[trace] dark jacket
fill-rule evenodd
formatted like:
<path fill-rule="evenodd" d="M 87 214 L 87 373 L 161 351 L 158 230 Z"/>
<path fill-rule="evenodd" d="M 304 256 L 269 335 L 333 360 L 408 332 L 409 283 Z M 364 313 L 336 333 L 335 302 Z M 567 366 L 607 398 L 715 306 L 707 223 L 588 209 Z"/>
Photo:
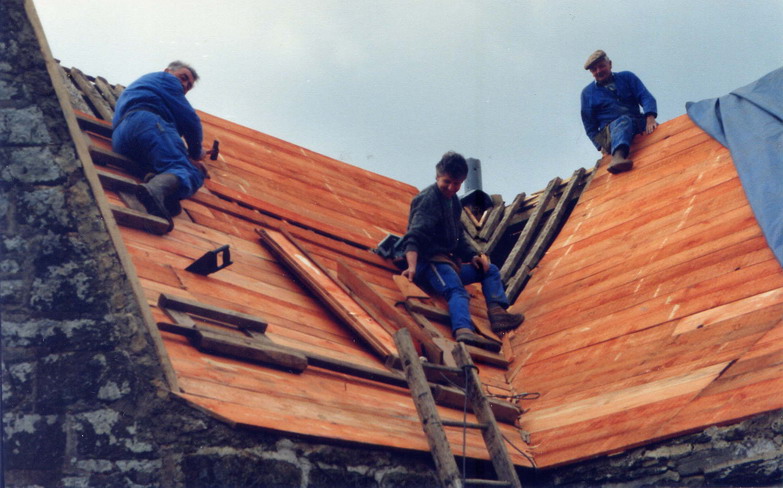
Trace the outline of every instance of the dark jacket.
<path fill-rule="evenodd" d="M 460 219 L 462 208 L 459 198 L 455 195 L 450 199 L 445 198 L 434 183 L 422 191 L 412 200 L 409 215 L 407 232 L 403 238 L 403 248 L 405 252 L 412 251 L 417 251 L 419 255 L 419 262 L 426 262 L 433 256 L 437 254 L 445 254 L 468 263 L 477 252 L 466 242 Z"/>

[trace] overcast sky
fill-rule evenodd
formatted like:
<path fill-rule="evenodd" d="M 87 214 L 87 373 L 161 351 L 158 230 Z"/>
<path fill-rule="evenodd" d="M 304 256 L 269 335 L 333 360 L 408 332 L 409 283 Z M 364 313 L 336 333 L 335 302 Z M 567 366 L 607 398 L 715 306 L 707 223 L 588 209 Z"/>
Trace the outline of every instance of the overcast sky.
<path fill-rule="evenodd" d="M 346 162 L 423 188 L 434 180 L 434 165 L 447 149 L 481 160 L 485 192 L 502 194 L 508 204 L 517 193 L 541 191 L 554 176 L 567 178 L 579 167 L 592 168 L 599 154 L 585 136 L 579 113 L 579 93 L 593 78 L 582 67 L 589 54 L 599 48 L 608 52 L 616 71 L 633 70 L 658 100 L 659 123 L 684 115 L 686 102 L 721 96 L 783 65 L 783 0 L 601 1 L 511 0 L 122 0 L 34 0 L 52 51 L 65 67 L 76 67 L 88 74 L 126 85 L 142 74 L 163 69 L 173 58 L 192 63 L 202 79 L 187 96 L 196 108 Z"/>

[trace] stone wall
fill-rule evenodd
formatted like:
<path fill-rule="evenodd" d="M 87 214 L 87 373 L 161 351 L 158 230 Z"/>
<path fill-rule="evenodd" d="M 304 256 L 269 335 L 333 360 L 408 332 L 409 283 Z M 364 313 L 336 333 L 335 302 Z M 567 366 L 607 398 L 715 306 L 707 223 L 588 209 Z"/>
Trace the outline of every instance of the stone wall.
<path fill-rule="evenodd" d="M 530 478 L 528 486 L 551 486 L 581 488 L 600 486 L 612 487 L 713 486 L 745 487 L 750 486 L 783 486 L 783 410 L 760 415 L 734 425 L 723 427 L 711 427 L 701 432 L 627 451 L 614 456 L 602 457 L 568 466 L 538 472 Z"/>
<path fill-rule="evenodd" d="M 262 432 L 235 429 L 189 406 L 168 391 L 154 341 L 144 322 L 144 316 L 85 173 L 47 69 L 48 46 L 39 43 L 40 24 L 35 16 L 28 17 L 24 0 L 0 1 L 0 283 L 0 321 L 2 349 L 3 478 L 6 486 L 115 486 L 218 487 L 243 486 L 322 487 L 351 486 L 361 487 L 434 486 L 429 455 L 315 444 Z"/>

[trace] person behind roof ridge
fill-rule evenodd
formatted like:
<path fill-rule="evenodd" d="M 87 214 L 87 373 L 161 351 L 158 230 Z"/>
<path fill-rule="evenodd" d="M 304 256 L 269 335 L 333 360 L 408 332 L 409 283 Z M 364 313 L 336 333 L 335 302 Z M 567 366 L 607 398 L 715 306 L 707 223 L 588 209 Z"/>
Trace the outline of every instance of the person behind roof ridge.
<path fill-rule="evenodd" d="M 589 56 L 584 66 L 596 79 L 582 90 L 581 97 L 581 115 L 586 134 L 601 153 L 613 155 L 607 171 L 613 174 L 631 170 L 634 162 L 628 158 L 633 137 L 639 133 L 651 134 L 658 125 L 656 100 L 636 75 L 630 71 L 612 72 L 612 62 L 603 50 L 597 50 Z"/>
<path fill-rule="evenodd" d="M 491 263 L 486 255 L 478 254 L 466 241 L 460 219 L 462 207 L 457 194 L 469 171 L 464 156 L 454 152 L 446 152 L 436 166 L 436 181 L 413 198 L 410 208 L 407 231 L 402 240 L 407 267 L 401 274 L 408 279 L 429 287 L 447 300 L 451 318 L 452 332 L 457 341 L 480 347 L 492 348 L 498 344 L 477 334 L 469 313 L 469 296 L 464 285 L 481 282 L 493 333 L 504 332 L 518 327 L 524 319 L 523 314 L 511 314 L 505 311 L 509 304 L 497 266 Z"/>
<path fill-rule="evenodd" d="M 129 85 L 118 98 L 113 119 L 112 147 L 114 151 L 138 162 L 147 173 L 146 182 L 138 186 L 137 196 L 149 213 L 169 220 L 169 231 L 173 226 L 172 217 L 181 212 L 180 200 L 191 196 L 202 186 L 205 177 L 209 177 L 206 167 L 202 161 L 207 153 L 202 148 L 202 128 L 200 119 L 185 96 L 193 87 L 199 76 L 192 67 L 179 61 L 173 61 L 163 71 L 146 74 Z"/>

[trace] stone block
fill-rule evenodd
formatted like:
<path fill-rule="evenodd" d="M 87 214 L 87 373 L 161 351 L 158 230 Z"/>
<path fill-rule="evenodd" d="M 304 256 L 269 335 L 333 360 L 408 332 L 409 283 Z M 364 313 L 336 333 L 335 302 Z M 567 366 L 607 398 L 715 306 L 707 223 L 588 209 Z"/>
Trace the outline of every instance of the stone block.
<path fill-rule="evenodd" d="M 184 485 L 190 488 L 209 488 L 221 486 L 232 486 L 249 488 L 286 487 L 297 487 L 302 486 L 303 474 L 300 467 L 290 462 L 270 459 L 264 459 L 248 454 L 232 454 L 216 452 L 212 453 L 186 455 L 181 464 L 181 468 L 184 479 Z"/>
<path fill-rule="evenodd" d="M 339 467 L 329 468 L 318 467 L 316 466 L 310 470 L 308 488 L 331 488 L 340 487 L 363 488 L 377 488 L 378 484 L 372 475 L 366 473 L 344 469 Z"/>
<path fill-rule="evenodd" d="M 123 411 L 107 408 L 80 413 L 71 418 L 70 432 L 72 441 L 76 446 L 76 454 L 83 459 L 103 459 L 115 462 L 124 461 L 145 461 L 157 458 L 157 446 L 154 440 L 149 437 L 151 433 L 146 429 L 140 428 L 135 418 Z"/>
<path fill-rule="evenodd" d="M 35 106 L 30 106 L 23 108 L 16 108 L 0 109 L 0 145 L 4 146 L 11 145 L 19 146 L 24 145 L 46 145 L 52 142 L 48 129 L 44 121 L 44 115 L 39 107 Z"/>
<path fill-rule="evenodd" d="M 400 470 L 387 473 L 381 480 L 380 484 L 380 488 L 409 488 L 432 487 L 438 486 L 438 481 L 432 470 L 419 472 L 409 471 L 404 471 Z"/>
<path fill-rule="evenodd" d="M 0 155 L 7 163 L 0 170 L 0 179 L 16 184 L 30 184 L 51 185 L 61 183 L 65 180 L 65 174 L 60 165 L 54 163 L 55 157 L 48 146 L 29 147 L 7 148 L 0 151 Z"/>
<path fill-rule="evenodd" d="M 111 322 L 88 319 L 65 320 L 16 318 L 5 316 L 1 331 L 4 348 L 44 348 L 48 353 L 109 350 L 117 347 L 120 342 L 121 337 L 118 331 L 113 328 Z"/>
<path fill-rule="evenodd" d="M 97 353 L 89 351 L 84 352 L 55 354 L 44 357 L 39 363 L 36 407 L 40 412 L 55 413 L 72 408 L 74 404 L 94 405 L 102 403 L 106 400 L 116 400 L 126 395 L 130 391 L 132 381 L 135 388 L 135 380 L 130 375 L 128 367 L 130 360 L 120 352 Z"/>
<path fill-rule="evenodd" d="M 71 210 L 67 207 L 66 194 L 62 188 L 58 187 L 51 188 L 36 188 L 22 194 L 17 202 L 17 217 L 21 223 L 37 229 L 59 233 L 63 233 L 73 230 L 74 224 L 74 216 Z"/>
<path fill-rule="evenodd" d="M 3 440 L 4 470 L 51 470 L 61 466 L 65 459 L 66 437 L 62 427 L 63 423 L 62 417 L 51 415 L 44 416 L 36 414 L 8 414 L 3 417 Z"/>

